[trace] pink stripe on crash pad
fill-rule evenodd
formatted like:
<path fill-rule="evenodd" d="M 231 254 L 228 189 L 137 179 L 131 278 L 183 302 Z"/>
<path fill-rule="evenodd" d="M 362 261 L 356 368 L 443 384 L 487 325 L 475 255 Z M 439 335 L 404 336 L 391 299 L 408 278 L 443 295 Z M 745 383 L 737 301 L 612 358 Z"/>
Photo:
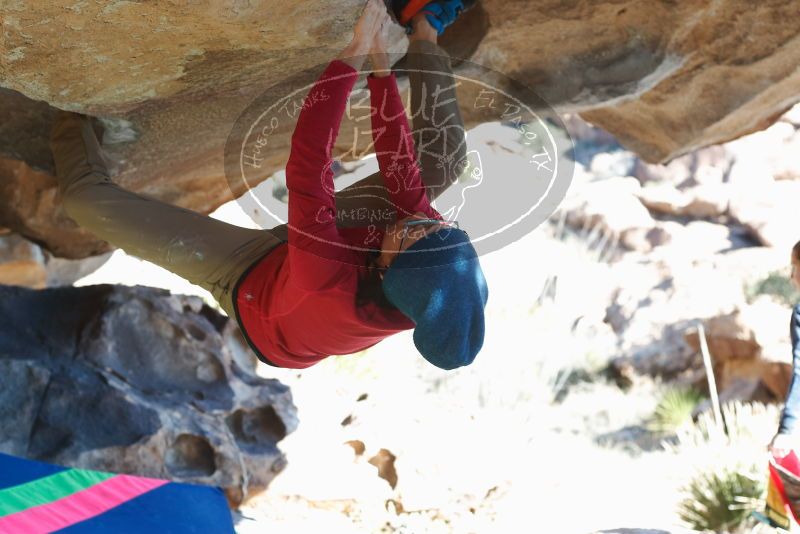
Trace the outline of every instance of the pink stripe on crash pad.
<path fill-rule="evenodd" d="M 31 534 L 48 533 L 97 516 L 132 499 L 168 483 L 170 481 L 124 475 L 117 475 L 91 487 L 55 501 L 0 518 L 0 532 L 12 534 L 20 533 Z"/>

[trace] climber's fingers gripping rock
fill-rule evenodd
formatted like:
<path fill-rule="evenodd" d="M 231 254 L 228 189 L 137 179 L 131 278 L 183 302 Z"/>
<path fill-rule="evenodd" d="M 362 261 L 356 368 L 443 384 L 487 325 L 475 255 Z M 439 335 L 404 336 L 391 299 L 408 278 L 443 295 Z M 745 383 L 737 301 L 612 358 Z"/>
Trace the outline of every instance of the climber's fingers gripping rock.
<path fill-rule="evenodd" d="M 365 42 L 372 42 L 373 38 L 385 23 L 386 20 L 390 20 L 386 7 L 382 0 L 368 0 L 361 15 L 356 23 L 354 30 L 354 37 Z"/>
<path fill-rule="evenodd" d="M 380 26 L 375 33 L 371 42 L 370 53 L 373 54 L 384 54 L 388 51 L 389 33 L 392 26 L 393 22 L 388 12 L 384 9 L 384 15 L 381 17 Z"/>

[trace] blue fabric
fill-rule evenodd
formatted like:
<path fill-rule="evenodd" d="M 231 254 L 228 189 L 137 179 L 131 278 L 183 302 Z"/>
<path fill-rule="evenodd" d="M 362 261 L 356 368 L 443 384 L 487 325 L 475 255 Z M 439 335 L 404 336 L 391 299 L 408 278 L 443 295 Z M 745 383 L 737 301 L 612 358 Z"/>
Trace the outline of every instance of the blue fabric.
<path fill-rule="evenodd" d="M 473 361 L 483 345 L 485 329 L 484 311 L 488 298 L 488 287 L 475 250 L 465 232 L 451 228 L 443 228 L 419 240 L 396 257 L 384 275 L 383 287 L 386 298 L 415 323 L 413 338 L 416 347 L 424 358 L 437 367 L 448 370 L 467 365 Z"/>
<path fill-rule="evenodd" d="M 121 534 L 154 533 L 163 534 L 234 534 L 232 517 L 223 493 L 219 488 L 178 483 L 172 482 L 137 497 L 98 516 L 57 531 L 60 534 L 104 534 L 108 533 Z"/>
<path fill-rule="evenodd" d="M 62 467 L 31 460 L 27 460 L 0 453 L 0 489 L 8 488 L 36 480 L 63 471 L 68 468 Z"/>
<path fill-rule="evenodd" d="M 193 534 L 215 533 L 224 534 L 234 534 L 232 517 L 222 490 L 216 487 L 204 486 L 171 482 L 124 503 L 102 514 L 57 531 L 61 534 L 93 534 L 97 533 L 132 534 L 136 533 Z M 61 472 L 68 468 L 12 456 L 0 453 L 0 489 L 16 486 Z"/>
<path fill-rule="evenodd" d="M 800 303 L 793 308 L 790 324 L 790 331 L 793 361 L 793 372 L 784 408 L 781 417 L 779 427 L 779 433 L 785 434 L 789 434 L 795 431 L 798 419 L 800 419 Z"/>
<path fill-rule="evenodd" d="M 440 35 L 444 32 L 445 28 L 453 23 L 464 8 L 462 0 L 434 0 L 426 5 L 423 9 L 427 20 L 437 31 L 437 34 Z"/>

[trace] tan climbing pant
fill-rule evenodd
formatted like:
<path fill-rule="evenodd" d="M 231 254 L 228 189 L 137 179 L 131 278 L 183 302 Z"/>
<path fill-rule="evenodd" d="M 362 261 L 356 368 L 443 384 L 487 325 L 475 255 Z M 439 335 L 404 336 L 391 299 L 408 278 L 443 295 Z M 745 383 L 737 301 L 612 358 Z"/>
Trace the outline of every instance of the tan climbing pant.
<path fill-rule="evenodd" d="M 287 241 L 286 224 L 265 230 L 244 228 L 226 223 L 190 210 L 163 202 L 153 197 L 126 190 L 111 181 L 103 153 L 88 117 L 62 111 L 57 114 L 51 135 L 51 145 L 64 208 L 68 216 L 100 238 L 130 254 L 158 265 L 209 291 L 229 317 L 235 317 L 232 292 L 243 273 L 277 246 Z M 446 165 L 436 165 L 440 160 L 459 161 L 466 153 L 466 137 L 457 102 L 449 55 L 437 45 L 428 41 L 412 40 L 407 51 L 412 113 L 412 128 L 423 180 L 432 201 L 459 178 L 460 169 Z M 386 205 L 372 187 L 384 185 L 379 171 L 337 193 L 337 211 L 353 209 L 385 209 Z M 372 193 L 365 196 L 356 194 L 366 186 Z M 383 199 L 389 198 L 383 188 Z"/>

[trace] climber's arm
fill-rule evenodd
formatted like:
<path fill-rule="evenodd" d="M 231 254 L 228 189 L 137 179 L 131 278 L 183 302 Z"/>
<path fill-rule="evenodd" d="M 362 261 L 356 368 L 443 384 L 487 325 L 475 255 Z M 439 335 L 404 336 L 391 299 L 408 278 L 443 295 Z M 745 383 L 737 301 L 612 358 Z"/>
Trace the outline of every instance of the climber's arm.
<path fill-rule="evenodd" d="M 336 208 L 331 155 L 350 93 L 358 75 L 358 70 L 341 56 L 328 65 L 309 92 L 300 111 L 292 138 L 290 154 L 286 167 L 286 181 L 288 192 L 288 230 L 290 278 L 295 284 L 310 290 L 322 289 L 335 284 L 338 276 L 343 274 L 342 263 L 348 261 L 349 249 L 345 247 L 336 225 Z M 348 48 L 341 55 L 352 54 L 352 49 Z"/>
<path fill-rule="evenodd" d="M 289 245 L 290 282 L 310 290 L 318 290 L 332 287 L 349 274 L 350 270 L 341 268 L 356 261 L 357 254 L 346 245 L 336 226 L 336 208 L 332 166 L 332 152 L 351 90 L 356 81 L 376 31 L 388 18 L 385 6 L 380 0 L 369 0 L 354 27 L 352 41 L 324 70 L 304 100 L 291 141 L 290 156 L 285 169 L 289 199 L 287 232 Z"/>
<path fill-rule="evenodd" d="M 800 304 L 793 309 L 791 323 L 791 332 L 793 363 L 793 372 L 785 405 L 780 418 L 779 433 L 784 434 L 790 434 L 800 429 L 796 429 L 797 422 L 800 417 Z"/>

